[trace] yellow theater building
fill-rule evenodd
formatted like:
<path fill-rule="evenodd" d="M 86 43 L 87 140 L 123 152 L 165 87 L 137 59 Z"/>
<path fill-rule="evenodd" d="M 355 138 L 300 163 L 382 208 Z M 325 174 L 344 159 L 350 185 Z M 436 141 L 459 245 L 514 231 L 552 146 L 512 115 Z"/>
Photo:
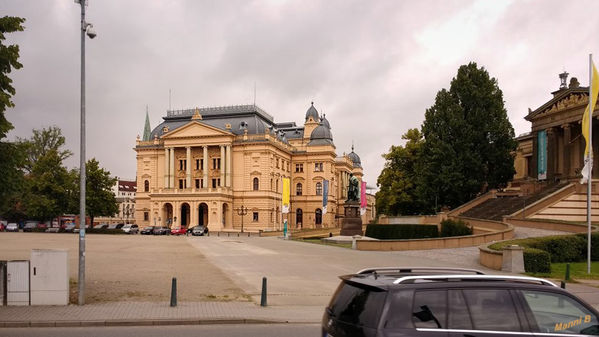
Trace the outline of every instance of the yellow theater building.
<path fill-rule="evenodd" d="M 359 156 L 353 151 L 338 157 L 333 140 L 330 123 L 312 104 L 306 112 L 303 126 L 297 126 L 295 122 L 276 123 L 271 115 L 254 105 L 245 105 L 182 110 L 169 110 L 160 125 L 151 130 L 147 115 L 143 137 L 136 140 L 137 166 L 136 223 L 142 226 L 191 227 L 204 224 L 212 231 L 258 231 L 281 230 L 285 218 L 291 228 L 318 228 L 339 227 L 339 219 L 343 214 L 350 173 L 362 181 L 363 171 Z M 290 212 L 282 215 L 283 178 L 290 178 Z M 365 224 L 374 217 L 373 197 L 369 195 L 366 213 L 362 217 Z M 325 179 L 329 181 L 327 213 L 323 214 L 322 203 Z"/>

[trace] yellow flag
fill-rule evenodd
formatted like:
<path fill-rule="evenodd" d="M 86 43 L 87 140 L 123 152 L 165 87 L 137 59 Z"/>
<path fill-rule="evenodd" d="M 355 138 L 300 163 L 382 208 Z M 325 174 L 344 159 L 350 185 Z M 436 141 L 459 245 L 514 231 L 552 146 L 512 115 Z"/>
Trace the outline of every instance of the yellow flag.
<path fill-rule="evenodd" d="M 289 211 L 290 197 L 290 183 L 289 178 L 283 178 L 283 182 L 282 209 L 282 213 L 288 213 Z"/>
<path fill-rule="evenodd" d="M 589 178 L 589 168 L 592 164 L 592 157 L 591 146 L 589 143 L 589 123 L 592 117 L 592 110 L 593 112 L 597 101 L 597 97 L 599 93 L 599 75 L 595 66 L 591 61 L 592 74 L 591 77 L 591 81 L 589 91 L 589 95 L 590 105 L 587 106 L 583 115 L 582 122 L 582 133 L 585 139 L 586 143 L 584 155 L 584 160 L 585 164 L 581 172 L 583 176 L 580 183 L 586 183 Z M 589 110 L 589 106 L 591 107 L 591 111 Z"/>
<path fill-rule="evenodd" d="M 590 95 L 589 99 L 591 100 L 590 106 L 594 108 L 596 104 L 598 93 L 599 95 L 599 76 L 596 67 L 592 62 L 592 77 L 591 81 Z M 589 121 L 590 119 L 589 106 L 587 106 L 584 113 L 582 123 L 582 132 L 585 138 L 586 142 L 585 153 L 585 157 L 589 155 L 590 148 L 589 143 Z"/>

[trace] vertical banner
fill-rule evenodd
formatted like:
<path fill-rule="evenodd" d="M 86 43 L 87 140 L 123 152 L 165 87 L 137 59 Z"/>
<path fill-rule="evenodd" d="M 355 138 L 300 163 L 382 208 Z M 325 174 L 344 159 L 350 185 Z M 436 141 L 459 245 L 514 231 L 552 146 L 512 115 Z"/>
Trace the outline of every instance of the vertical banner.
<path fill-rule="evenodd" d="M 364 215 L 366 212 L 367 207 L 366 190 L 366 182 L 362 181 L 360 187 L 360 215 Z"/>
<path fill-rule="evenodd" d="M 547 135 L 545 130 L 543 130 L 538 132 L 538 145 L 537 149 L 538 167 L 538 180 L 543 180 L 547 179 Z"/>
<path fill-rule="evenodd" d="M 285 214 L 289 213 L 290 199 L 290 183 L 289 178 L 283 178 L 283 185 L 282 206 L 282 213 Z"/>
<path fill-rule="evenodd" d="M 327 213 L 328 196 L 329 190 L 329 180 L 324 180 L 323 183 L 323 192 L 322 209 L 322 213 L 323 215 Z"/>

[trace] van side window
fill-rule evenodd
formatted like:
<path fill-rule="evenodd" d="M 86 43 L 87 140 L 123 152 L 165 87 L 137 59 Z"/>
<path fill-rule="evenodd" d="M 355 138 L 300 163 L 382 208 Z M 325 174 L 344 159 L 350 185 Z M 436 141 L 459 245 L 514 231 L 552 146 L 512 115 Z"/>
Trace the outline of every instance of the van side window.
<path fill-rule="evenodd" d="M 572 334 L 599 335 L 599 327 L 598 318 L 580 303 L 569 297 L 561 294 L 548 292 L 528 290 L 521 290 L 523 296 L 530 309 L 538 327 L 538 332 L 547 333 Z"/>
<path fill-rule="evenodd" d="M 504 289 L 469 289 L 466 291 L 462 291 L 470 312 L 472 320 L 473 328 L 477 330 L 506 331 L 522 331 L 520 321 L 512 298 L 508 290 Z"/>
<path fill-rule="evenodd" d="M 428 291 L 417 291 L 414 295 L 414 299 L 412 311 L 412 320 L 416 328 L 426 328 L 439 329 L 446 328 L 447 296 L 445 290 L 432 290 Z"/>

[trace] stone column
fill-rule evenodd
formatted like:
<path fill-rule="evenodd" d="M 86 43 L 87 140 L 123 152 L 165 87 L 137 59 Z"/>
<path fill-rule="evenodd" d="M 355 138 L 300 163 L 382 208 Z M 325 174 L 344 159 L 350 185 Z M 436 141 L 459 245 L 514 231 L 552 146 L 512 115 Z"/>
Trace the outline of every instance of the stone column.
<path fill-rule="evenodd" d="M 532 152 L 531 169 L 531 173 L 532 173 L 531 177 L 534 178 L 538 179 L 538 150 L 539 152 L 538 144 L 538 132 L 533 132 L 532 137 Z"/>
<path fill-rule="evenodd" d="M 170 186 L 171 188 L 175 188 L 175 174 L 176 170 L 175 163 L 175 148 L 173 147 L 171 148 L 170 149 L 170 165 L 169 163 L 170 169 L 169 178 L 170 182 Z"/>
<path fill-rule="evenodd" d="M 226 182 L 225 186 L 227 187 L 231 187 L 231 170 L 232 162 L 231 160 L 232 156 L 231 152 L 232 148 L 231 145 L 227 145 L 226 148 Z"/>
<path fill-rule="evenodd" d="M 546 130 L 547 134 L 547 181 L 552 182 L 554 179 L 556 174 L 557 162 L 556 136 L 554 128 L 549 128 Z"/>
<path fill-rule="evenodd" d="M 169 184 L 170 180 L 169 179 L 170 171 L 169 167 L 170 159 L 170 149 L 166 147 L 165 146 L 165 151 L 164 168 L 165 172 L 164 173 L 164 188 L 169 188 Z"/>
<path fill-rule="evenodd" d="M 188 146 L 186 148 L 186 186 L 187 188 L 191 188 L 192 187 L 191 180 L 191 164 L 192 166 L 191 159 L 191 148 L 192 147 Z"/>
<path fill-rule="evenodd" d="M 570 145 L 571 139 L 571 129 L 570 124 L 562 125 L 564 137 L 563 138 L 564 142 L 563 157 L 563 175 L 566 180 L 571 176 L 571 143 Z"/>
<path fill-rule="evenodd" d="M 208 186 L 208 146 L 203 146 L 203 184 L 204 188 L 207 188 Z"/>
<path fill-rule="evenodd" d="M 220 182 L 219 187 L 225 186 L 225 170 L 224 166 L 226 165 L 225 160 L 225 147 L 224 145 L 220 145 L 220 156 L 221 160 L 220 164 Z"/>

